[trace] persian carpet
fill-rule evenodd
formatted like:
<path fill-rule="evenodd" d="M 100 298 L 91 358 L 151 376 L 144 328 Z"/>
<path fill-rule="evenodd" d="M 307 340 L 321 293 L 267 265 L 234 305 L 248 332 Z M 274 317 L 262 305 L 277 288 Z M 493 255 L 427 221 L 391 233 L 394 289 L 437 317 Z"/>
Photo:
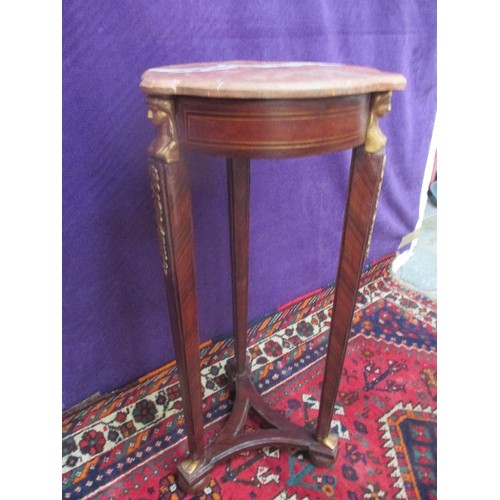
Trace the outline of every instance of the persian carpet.
<path fill-rule="evenodd" d="M 389 273 L 390 257 L 367 269 L 363 276 L 331 429 L 339 435 L 339 455 L 335 465 L 327 469 L 314 468 L 301 451 L 266 448 L 239 455 L 215 468 L 209 485 L 198 495 L 187 495 L 177 488 L 174 468 L 187 454 L 182 408 L 174 362 L 115 393 L 67 414 L 63 420 L 63 499 L 214 500 L 248 499 L 307 500 L 330 498 L 354 500 L 369 499 L 437 499 L 436 437 L 436 303 L 401 286 Z M 249 347 L 255 384 L 270 404 L 296 423 L 314 430 L 318 411 L 327 338 L 334 287 L 330 286 L 288 304 L 249 327 Z M 232 339 L 223 338 L 201 345 L 204 414 L 207 440 L 222 428 L 232 405 L 224 369 L 233 352 Z M 250 433 L 255 425 L 250 419 L 245 429 Z"/>

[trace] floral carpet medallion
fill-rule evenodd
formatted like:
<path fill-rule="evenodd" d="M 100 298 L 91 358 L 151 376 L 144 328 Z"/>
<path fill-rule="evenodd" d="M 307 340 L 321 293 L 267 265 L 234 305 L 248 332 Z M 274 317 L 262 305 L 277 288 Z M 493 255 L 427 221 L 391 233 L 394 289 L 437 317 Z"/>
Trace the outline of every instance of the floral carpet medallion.
<path fill-rule="evenodd" d="M 339 393 L 331 427 L 339 437 L 339 455 L 335 465 L 327 469 L 315 468 L 299 450 L 282 450 L 270 447 L 244 453 L 214 468 L 209 485 L 198 495 L 187 495 L 176 486 L 175 467 L 187 455 L 182 408 L 174 363 L 85 408 L 68 414 L 63 420 L 63 499 L 111 499 L 164 500 L 171 499 L 228 500 L 235 499 L 304 500 L 331 498 L 352 500 L 371 499 L 436 499 L 436 303 L 403 288 L 388 274 L 389 258 L 365 271 L 359 295 Z M 249 347 L 255 384 L 268 403 L 292 421 L 313 430 L 317 419 L 333 292 L 333 287 L 328 287 L 284 307 L 255 324 L 249 330 Z M 202 345 L 203 401 L 207 441 L 220 431 L 232 406 L 224 367 L 233 354 L 232 339 L 226 338 Z M 245 430 L 251 432 L 258 426 L 249 418 Z"/>

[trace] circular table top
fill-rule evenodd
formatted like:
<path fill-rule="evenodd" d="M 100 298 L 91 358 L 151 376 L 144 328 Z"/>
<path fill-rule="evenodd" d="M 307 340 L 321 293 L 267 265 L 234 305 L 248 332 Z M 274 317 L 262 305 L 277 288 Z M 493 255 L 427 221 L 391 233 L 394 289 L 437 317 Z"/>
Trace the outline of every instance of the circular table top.
<path fill-rule="evenodd" d="M 404 89 L 406 85 L 406 78 L 402 74 L 382 72 L 373 68 L 316 62 L 284 62 L 228 61 L 224 62 L 198 63 L 166 66 L 148 69 L 142 76 L 140 89 L 148 94 L 161 95 L 177 95 L 223 98 L 266 99 L 316 98 L 369 93 Z"/>

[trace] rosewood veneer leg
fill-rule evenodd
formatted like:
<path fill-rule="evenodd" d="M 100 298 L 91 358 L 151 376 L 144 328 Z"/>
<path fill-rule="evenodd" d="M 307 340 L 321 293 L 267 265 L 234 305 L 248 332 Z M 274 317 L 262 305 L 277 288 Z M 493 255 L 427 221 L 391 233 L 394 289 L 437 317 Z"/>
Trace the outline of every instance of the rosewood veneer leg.
<path fill-rule="evenodd" d="M 350 175 L 349 187 L 337 277 L 325 370 L 317 427 L 317 440 L 331 447 L 337 447 L 337 437 L 330 433 L 330 426 L 341 377 L 344 359 L 353 317 L 361 274 L 373 225 L 385 160 L 384 152 L 375 154 L 369 153 L 362 147 L 358 147 L 353 152 Z"/>
<path fill-rule="evenodd" d="M 248 288 L 248 265 L 249 243 L 249 207 L 250 185 L 250 159 L 246 158 L 240 159 L 227 158 L 228 192 L 230 231 L 233 308 L 233 326 L 235 334 L 235 377 L 240 377 L 251 371 L 247 361 L 246 349 L 247 345 Z"/>
<path fill-rule="evenodd" d="M 167 298 L 181 391 L 190 458 L 180 466 L 190 469 L 204 457 L 204 446 L 202 412 L 202 392 L 200 366 L 199 341 L 195 285 L 193 235 L 191 209 L 191 199 L 186 166 L 180 161 L 169 165 L 153 158 L 149 164 L 156 210 L 157 223 L 162 256 Z"/>
<path fill-rule="evenodd" d="M 175 104 L 173 100 L 158 96 L 147 96 L 148 117 L 156 128 L 156 136 L 147 150 L 151 157 L 149 164 L 153 193 L 169 312 L 183 407 L 189 452 L 189 458 L 180 464 L 178 471 L 181 482 L 184 473 L 191 473 L 199 467 L 205 457 L 205 449 L 203 432 L 201 376 L 197 306 L 195 294 L 195 271 L 191 195 L 187 170 L 180 153 L 175 120 Z M 201 486 L 201 479 L 197 486 Z"/>

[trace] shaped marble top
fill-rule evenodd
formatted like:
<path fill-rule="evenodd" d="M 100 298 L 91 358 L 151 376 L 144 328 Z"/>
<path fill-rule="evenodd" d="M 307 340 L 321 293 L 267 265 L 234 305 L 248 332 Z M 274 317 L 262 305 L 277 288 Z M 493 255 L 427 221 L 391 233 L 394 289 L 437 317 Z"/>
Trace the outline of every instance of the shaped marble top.
<path fill-rule="evenodd" d="M 248 61 L 229 61 L 225 62 L 198 63 L 166 66 L 149 69 L 142 76 L 140 89 L 148 94 L 163 95 L 184 95 L 205 97 L 274 99 L 287 98 L 313 98 L 361 94 L 372 92 L 404 89 L 406 85 L 406 78 L 402 74 L 382 72 L 373 68 L 314 62 L 270 62 Z"/>

